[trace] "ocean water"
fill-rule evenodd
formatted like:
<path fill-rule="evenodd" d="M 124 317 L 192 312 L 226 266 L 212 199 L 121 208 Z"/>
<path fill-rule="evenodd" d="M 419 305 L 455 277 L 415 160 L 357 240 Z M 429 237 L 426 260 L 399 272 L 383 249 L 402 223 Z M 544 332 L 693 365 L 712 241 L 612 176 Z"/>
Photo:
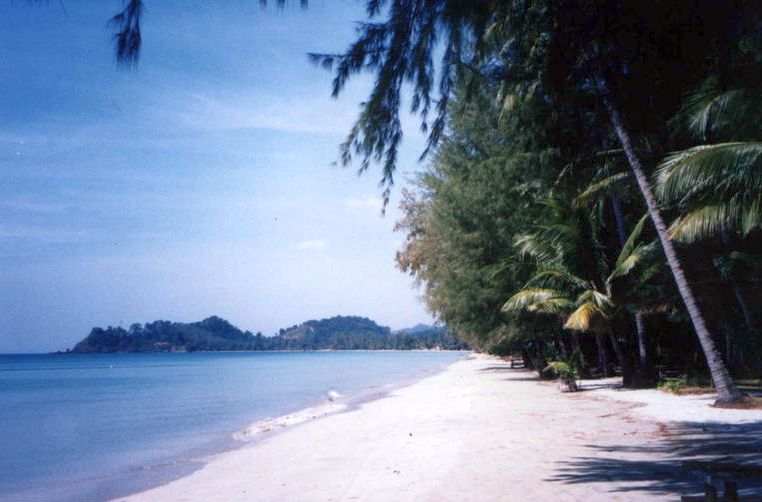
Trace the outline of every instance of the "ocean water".
<path fill-rule="evenodd" d="M 438 370 L 463 356 L 456 352 L 251 352 L 247 353 L 176 353 L 85 355 L 0 355 L 0 500 L 101 500 L 124 495 L 163 483 L 201 467 L 207 455 L 242 445 L 233 436 L 249 425 L 269 417 L 277 417 L 326 402 L 331 389 L 341 394 L 341 402 L 352 403 Z"/>

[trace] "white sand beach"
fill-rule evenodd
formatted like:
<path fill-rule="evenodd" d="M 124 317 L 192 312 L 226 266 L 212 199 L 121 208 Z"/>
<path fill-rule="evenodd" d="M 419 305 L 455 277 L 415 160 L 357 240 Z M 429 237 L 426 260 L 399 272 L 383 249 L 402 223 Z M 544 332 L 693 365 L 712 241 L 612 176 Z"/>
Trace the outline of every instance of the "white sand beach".
<path fill-rule="evenodd" d="M 702 423 L 700 409 L 708 408 L 708 401 L 666 397 L 671 415 L 660 421 L 657 406 L 648 407 L 649 414 L 640 413 L 638 398 L 622 396 L 660 396 L 656 390 L 639 394 L 602 389 L 562 395 L 552 382 L 539 382 L 531 371 L 509 368 L 505 361 L 477 354 L 456 363 L 443 372 L 396 391 L 376 401 L 267 434 L 243 448 L 215 456 L 202 469 L 169 484 L 119 500 L 137 501 L 469 501 L 552 500 L 557 501 L 678 500 L 681 494 L 698 493 L 700 481 L 680 469 L 681 460 L 689 458 L 714 458 L 737 454 L 757 461 L 762 447 L 762 412 L 730 410 L 726 424 L 721 421 L 724 410 L 709 410 L 715 427 Z M 685 403 L 685 421 L 674 421 L 682 416 L 674 403 Z"/>

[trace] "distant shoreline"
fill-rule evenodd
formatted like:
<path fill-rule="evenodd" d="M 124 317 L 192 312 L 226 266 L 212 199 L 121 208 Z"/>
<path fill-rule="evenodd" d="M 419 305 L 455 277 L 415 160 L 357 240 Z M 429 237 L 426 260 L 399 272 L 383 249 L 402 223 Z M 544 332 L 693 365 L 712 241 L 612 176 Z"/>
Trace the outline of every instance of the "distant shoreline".
<path fill-rule="evenodd" d="M 318 320 L 311 320 L 280 330 L 273 337 L 240 329 L 221 317 L 212 316 L 202 320 L 188 323 L 159 320 L 143 324 L 133 323 L 126 329 L 120 326 L 94 327 L 90 333 L 72 347 L 58 353 L 177 352 L 256 351 L 377 350 L 455 350 L 469 348 L 459 340 L 457 335 L 444 326 L 416 326 L 407 330 L 394 331 L 365 317 L 355 316 L 339 316 Z"/>

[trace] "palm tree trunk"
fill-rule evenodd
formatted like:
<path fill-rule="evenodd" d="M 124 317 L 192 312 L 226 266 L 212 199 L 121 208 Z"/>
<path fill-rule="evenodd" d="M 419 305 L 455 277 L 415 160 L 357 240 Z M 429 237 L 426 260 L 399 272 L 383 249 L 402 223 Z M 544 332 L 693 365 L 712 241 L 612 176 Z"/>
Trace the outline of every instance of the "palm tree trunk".
<path fill-rule="evenodd" d="M 627 241 L 626 226 L 620 199 L 615 196 L 611 196 L 611 203 L 612 209 L 615 219 L 617 234 L 621 246 L 623 247 Z"/>
<path fill-rule="evenodd" d="M 570 357 L 570 354 L 566 345 L 564 341 L 564 337 L 563 333 L 557 333 L 556 338 L 557 344 L 560 351 L 561 356 L 564 361 L 569 361 Z"/>
<path fill-rule="evenodd" d="M 590 377 L 590 369 L 586 358 L 581 345 L 578 333 L 572 333 L 570 334 L 572 349 L 573 351 L 572 358 L 574 358 L 575 353 L 578 360 L 579 367 L 578 367 L 580 378 L 586 379 Z"/>
<path fill-rule="evenodd" d="M 603 337 L 600 333 L 596 333 L 595 337 L 598 353 L 598 363 L 603 375 L 603 376 L 607 378 L 611 376 L 611 369 L 609 364 L 604 341 Z"/>
<path fill-rule="evenodd" d="M 641 312 L 635 312 L 634 317 L 638 346 L 638 359 L 639 365 L 638 370 L 638 386 L 645 385 L 656 381 L 655 367 L 650 364 L 647 347 L 647 335 L 644 316 Z M 612 195 L 611 200 L 619 240 L 622 247 L 625 245 L 627 239 L 626 232 L 626 225 L 624 219 L 620 201 L 618 197 Z"/>
<path fill-rule="evenodd" d="M 623 372 L 626 372 L 627 360 L 624 353 L 621 348 L 621 345 L 612 330 L 608 334 L 614 351 L 616 355 Z"/>
<path fill-rule="evenodd" d="M 718 402 L 727 403 L 740 400 L 744 396 L 735 385 L 718 351 L 692 289 L 685 276 L 682 264 L 668 235 L 667 228 L 639 157 L 633 145 L 631 135 L 626 125 L 617 100 L 611 91 L 608 83 L 601 72 L 596 77 L 596 84 L 602 100 L 637 182 L 647 207 L 677 286 L 692 322 L 704 354 L 713 382 L 718 394 Z"/>
<path fill-rule="evenodd" d="M 643 314 L 639 312 L 634 314 L 638 343 L 640 368 L 643 369 L 647 368 L 648 364 L 648 357 L 646 339 L 645 323 Z"/>

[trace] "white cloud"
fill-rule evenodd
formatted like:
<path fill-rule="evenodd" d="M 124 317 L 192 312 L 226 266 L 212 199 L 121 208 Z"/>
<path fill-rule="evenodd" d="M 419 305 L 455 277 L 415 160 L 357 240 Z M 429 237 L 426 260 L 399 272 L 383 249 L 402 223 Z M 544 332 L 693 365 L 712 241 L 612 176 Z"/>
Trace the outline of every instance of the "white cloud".
<path fill-rule="evenodd" d="M 383 207 L 383 200 L 378 196 L 367 195 L 369 196 L 357 197 L 349 197 L 344 200 L 344 208 L 351 211 L 362 210 L 371 210 L 380 213 Z"/>
<path fill-rule="evenodd" d="M 328 246 L 328 241 L 321 239 L 317 239 L 313 240 L 305 240 L 301 242 L 296 247 L 301 250 L 317 250 L 317 251 L 326 249 Z"/>
<path fill-rule="evenodd" d="M 280 96 L 265 92 L 264 91 L 192 92 L 185 96 L 179 109 L 179 119 L 186 125 L 197 129 L 206 130 L 268 129 L 289 132 L 344 134 L 349 130 L 357 112 L 357 102 L 344 99 L 340 102 L 330 99 L 326 93 L 313 96 Z"/>

